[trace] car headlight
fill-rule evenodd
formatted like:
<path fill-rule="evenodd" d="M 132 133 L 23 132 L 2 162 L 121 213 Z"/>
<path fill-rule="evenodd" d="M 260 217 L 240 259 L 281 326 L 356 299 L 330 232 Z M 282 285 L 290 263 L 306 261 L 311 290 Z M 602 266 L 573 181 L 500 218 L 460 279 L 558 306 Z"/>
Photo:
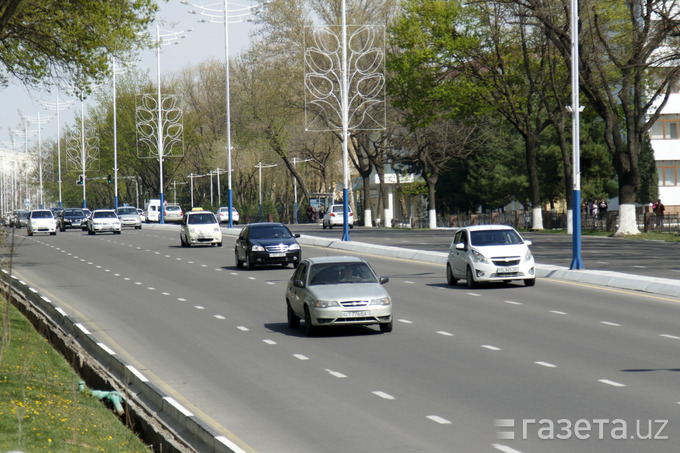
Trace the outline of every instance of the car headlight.
<path fill-rule="evenodd" d="M 297 244 L 290 245 L 288 248 L 289 251 L 295 250 L 299 250 L 300 248 L 299 244 L 295 243 Z"/>
<path fill-rule="evenodd" d="M 260 252 L 265 251 L 264 247 L 260 245 L 253 244 L 251 250 L 254 251 Z"/>
<path fill-rule="evenodd" d="M 383 306 L 390 305 L 391 301 L 389 297 L 386 297 L 382 298 L 373 299 L 370 301 L 370 305 L 378 305 Z"/>
<path fill-rule="evenodd" d="M 220 228 L 216 227 L 215 229 L 214 227 L 213 233 L 216 234 L 220 233 L 221 229 L 220 231 Z"/>
<path fill-rule="evenodd" d="M 523 261 L 526 262 L 531 261 L 533 258 L 533 256 L 530 250 L 528 248 L 527 251 L 524 257 Z"/>
<path fill-rule="evenodd" d="M 489 260 L 481 253 L 475 249 L 473 247 L 472 252 L 472 256 L 474 260 L 480 263 L 490 264 Z"/>
<path fill-rule="evenodd" d="M 317 300 L 314 304 L 315 309 L 316 308 L 322 308 L 339 307 L 340 305 L 337 301 L 331 300 Z"/>

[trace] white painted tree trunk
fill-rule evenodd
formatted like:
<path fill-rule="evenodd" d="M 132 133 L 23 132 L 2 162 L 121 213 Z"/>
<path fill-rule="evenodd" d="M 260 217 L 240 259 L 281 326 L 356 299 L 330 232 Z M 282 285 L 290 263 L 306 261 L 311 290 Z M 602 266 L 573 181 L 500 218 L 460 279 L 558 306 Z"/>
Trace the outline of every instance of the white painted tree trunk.
<path fill-rule="evenodd" d="M 636 235 L 641 234 L 637 226 L 635 204 L 621 204 L 619 207 L 619 225 L 617 230 L 613 236 Z"/>
<path fill-rule="evenodd" d="M 364 212 L 364 226 L 368 227 L 372 227 L 372 220 L 371 211 L 370 209 L 366 209 Z"/>
<path fill-rule="evenodd" d="M 573 210 L 568 208 L 567 213 L 567 234 L 571 236 L 574 232 L 573 231 Z"/>
<path fill-rule="evenodd" d="M 436 214 L 436 210 L 434 209 L 430 210 L 429 211 L 429 228 L 432 229 L 436 229 L 437 227 Z"/>
<path fill-rule="evenodd" d="M 543 228 L 542 210 L 540 207 L 536 207 L 532 209 L 532 229 L 535 230 L 542 230 Z"/>
<path fill-rule="evenodd" d="M 384 226 L 387 228 L 391 228 L 392 226 L 392 211 L 389 209 L 384 209 L 384 213 L 383 213 L 385 221 L 385 222 Z"/>

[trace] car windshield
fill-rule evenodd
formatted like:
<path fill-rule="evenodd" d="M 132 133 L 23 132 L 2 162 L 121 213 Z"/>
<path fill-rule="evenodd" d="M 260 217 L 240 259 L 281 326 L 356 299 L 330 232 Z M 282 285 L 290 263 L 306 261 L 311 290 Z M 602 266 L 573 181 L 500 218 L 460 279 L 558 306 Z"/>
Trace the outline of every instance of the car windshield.
<path fill-rule="evenodd" d="M 165 209 L 167 210 L 165 211 L 180 211 L 180 207 L 167 206 Z"/>
<path fill-rule="evenodd" d="M 471 231 L 471 244 L 474 246 L 488 246 L 509 245 L 522 244 L 523 241 L 517 232 L 513 230 L 481 230 L 477 231 Z"/>
<path fill-rule="evenodd" d="M 286 227 L 282 226 L 263 226 L 259 227 L 251 227 L 249 235 L 251 239 L 263 239 L 274 238 L 285 239 L 293 237 L 290 232 Z"/>
<path fill-rule="evenodd" d="M 35 211 L 31 213 L 31 218 L 53 218 L 53 215 L 51 211 Z"/>
<path fill-rule="evenodd" d="M 82 210 L 78 209 L 68 209 L 63 211 L 63 215 L 66 216 L 84 216 L 84 212 Z"/>
<path fill-rule="evenodd" d="M 19 212 L 17 215 L 18 218 L 28 218 L 29 212 Z"/>
<path fill-rule="evenodd" d="M 213 214 L 211 213 L 203 213 L 201 214 L 194 214 L 189 216 L 188 220 L 188 224 L 213 224 L 218 223 Z"/>
<path fill-rule="evenodd" d="M 137 214 L 137 210 L 134 208 L 119 208 L 117 212 L 119 216 L 120 215 L 135 215 Z"/>
<path fill-rule="evenodd" d="M 326 263 L 315 265 L 311 267 L 309 277 L 310 286 L 319 285 L 339 284 L 350 283 L 377 283 L 377 278 L 370 268 L 366 263 Z"/>
<path fill-rule="evenodd" d="M 115 218 L 117 217 L 115 213 L 113 212 L 95 212 L 94 214 L 94 218 Z"/>

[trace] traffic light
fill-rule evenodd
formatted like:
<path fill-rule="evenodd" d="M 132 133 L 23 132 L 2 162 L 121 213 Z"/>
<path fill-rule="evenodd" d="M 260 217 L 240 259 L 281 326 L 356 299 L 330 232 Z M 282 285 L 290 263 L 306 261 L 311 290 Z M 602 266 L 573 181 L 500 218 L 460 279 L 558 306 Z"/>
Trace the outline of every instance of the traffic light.
<path fill-rule="evenodd" d="M 76 183 L 79 185 L 82 185 L 83 183 L 83 175 L 81 174 L 80 176 L 79 174 L 79 178 Z"/>
<path fill-rule="evenodd" d="M 112 183 L 111 182 L 112 179 L 110 173 L 107 178 L 108 183 Z"/>

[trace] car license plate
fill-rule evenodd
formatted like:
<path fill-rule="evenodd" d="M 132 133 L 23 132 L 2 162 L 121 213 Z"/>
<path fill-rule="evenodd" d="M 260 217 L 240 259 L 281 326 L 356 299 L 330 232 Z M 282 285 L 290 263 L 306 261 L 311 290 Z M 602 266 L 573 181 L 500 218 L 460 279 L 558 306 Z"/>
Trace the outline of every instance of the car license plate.
<path fill-rule="evenodd" d="M 342 317 L 345 318 L 351 318 L 366 317 L 370 316 L 368 311 L 352 311 L 350 312 L 343 312 Z"/>
<path fill-rule="evenodd" d="M 498 274 L 509 273 L 515 273 L 519 271 L 519 268 L 517 267 L 501 267 L 500 269 L 499 267 L 497 272 Z"/>
<path fill-rule="evenodd" d="M 287 255 L 284 253 L 270 253 L 269 256 L 271 258 L 277 258 L 284 257 Z"/>

